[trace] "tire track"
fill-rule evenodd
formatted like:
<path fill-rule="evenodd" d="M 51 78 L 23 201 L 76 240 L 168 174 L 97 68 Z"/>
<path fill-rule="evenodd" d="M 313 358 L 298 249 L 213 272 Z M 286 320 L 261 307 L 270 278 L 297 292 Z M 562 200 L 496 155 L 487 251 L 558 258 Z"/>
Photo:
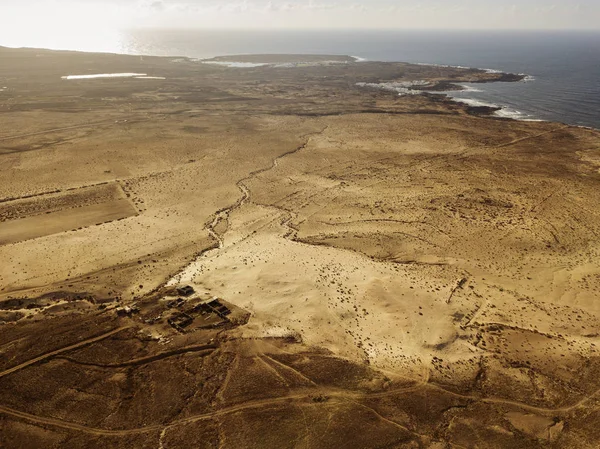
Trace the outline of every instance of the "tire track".
<path fill-rule="evenodd" d="M 516 144 L 525 141 L 534 139 L 560 131 L 572 127 L 569 125 L 565 125 L 542 133 L 541 133 L 520 138 L 514 140 L 506 143 L 495 146 L 494 148 L 502 148 Z"/>
<path fill-rule="evenodd" d="M 28 367 L 47 359 L 55 357 L 63 353 L 84 347 L 108 338 L 130 327 L 131 326 L 122 326 L 105 333 L 62 348 L 46 353 L 21 364 L 8 369 L 0 373 L 0 378 L 7 376 Z"/>
<path fill-rule="evenodd" d="M 91 128 L 99 125 L 108 124 L 114 124 L 125 123 L 129 124 L 142 122 L 148 120 L 140 119 L 126 119 L 126 122 L 123 122 L 123 119 L 116 119 L 112 118 L 96 122 L 89 123 L 51 129 L 29 133 L 22 134 L 18 135 L 6 136 L 0 137 L 0 141 L 4 141 L 27 137 L 52 133 L 62 131 L 76 129 L 87 128 Z"/>
<path fill-rule="evenodd" d="M 219 347 L 215 345 L 196 345 L 172 350 L 150 356 L 135 359 L 125 362 L 104 364 L 93 362 L 82 361 L 66 356 L 58 356 L 56 357 L 79 365 L 88 366 L 93 366 L 103 368 L 120 368 L 132 366 L 138 366 L 169 358 L 178 355 L 196 352 L 202 352 L 201 356 L 206 356 L 211 354 Z"/>
<path fill-rule="evenodd" d="M 185 418 L 175 420 L 166 424 L 158 424 L 137 428 L 122 430 L 112 430 L 96 428 L 58 419 L 38 416 L 6 407 L 0 405 L 0 413 L 31 422 L 38 425 L 49 426 L 103 436 L 125 436 L 151 432 L 160 432 L 180 425 L 189 424 L 249 410 L 299 401 L 307 401 L 314 397 L 314 393 L 292 394 L 275 398 L 256 400 Z M 594 393 L 569 406 L 554 408 L 537 407 L 514 401 L 497 398 L 483 398 L 472 395 L 465 395 L 447 390 L 440 386 L 433 384 L 426 384 L 386 392 L 374 393 L 355 393 L 334 391 L 330 392 L 324 390 L 323 394 L 327 395 L 329 403 L 356 403 L 357 400 L 389 397 L 395 395 L 409 392 L 421 388 L 430 388 L 458 398 L 492 404 L 511 406 L 538 413 L 547 414 L 565 413 L 580 407 L 590 401 L 600 393 L 600 389 Z"/>

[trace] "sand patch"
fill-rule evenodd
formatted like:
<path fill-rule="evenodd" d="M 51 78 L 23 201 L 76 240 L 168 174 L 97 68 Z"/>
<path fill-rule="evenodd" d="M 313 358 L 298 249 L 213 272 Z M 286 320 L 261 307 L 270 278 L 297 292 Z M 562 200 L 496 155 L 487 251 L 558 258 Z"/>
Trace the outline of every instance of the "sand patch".
<path fill-rule="evenodd" d="M 422 375 L 422 357 L 452 348 L 455 353 L 469 352 L 468 348 L 456 340 L 457 334 L 452 320 L 453 306 L 446 304 L 447 290 L 428 292 L 423 280 L 415 276 L 412 268 L 374 261 L 362 255 L 340 249 L 304 244 L 285 238 L 285 216 L 276 210 L 249 204 L 231 214 L 228 231 L 224 238 L 224 247 L 206 254 L 170 282 L 196 285 L 197 291 L 209 291 L 232 302 L 253 314 L 250 321 L 242 330 L 244 337 L 284 337 L 295 336 L 311 346 L 325 347 L 337 354 L 357 360 L 368 360 L 378 366 L 410 372 L 416 370 L 415 376 Z M 439 284 L 450 284 L 442 273 Z"/>

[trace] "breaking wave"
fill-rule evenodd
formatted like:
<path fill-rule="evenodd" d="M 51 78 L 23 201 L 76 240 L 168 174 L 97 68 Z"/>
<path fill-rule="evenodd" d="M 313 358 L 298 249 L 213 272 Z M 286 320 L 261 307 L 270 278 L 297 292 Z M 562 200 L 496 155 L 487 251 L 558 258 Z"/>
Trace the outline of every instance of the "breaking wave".
<path fill-rule="evenodd" d="M 422 80 L 414 80 L 416 81 L 394 82 L 370 83 L 362 82 L 356 83 L 357 86 L 365 88 L 370 88 L 396 92 L 401 96 L 410 95 L 418 95 L 424 92 L 417 87 L 421 87 L 429 86 L 432 84 L 430 82 Z"/>
<path fill-rule="evenodd" d="M 501 106 L 488 102 L 480 100 L 467 98 L 452 98 L 453 101 L 461 103 L 466 104 L 473 107 L 484 107 L 497 108 L 501 108 Z"/>
<path fill-rule="evenodd" d="M 465 84 L 465 85 L 462 84 L 458 86 L 462 87 L 461 92 L 482 92 L 482 90 Z"/>
<path fill-rule="evenodd" d="M 456 65 L 437 64 L 431 63 L 415 63 L 415 65 L 426 66 L 436 67 L 445 68 L 449 68 L 468 69 L 472 69 L 472 67 L 471 67 Z"/>
<path fill-rule="evenodd" d="M 209 61 L 201 60 L 201 62 L 205 64 L 209 64 L 223 66 L 231 68 L 252 68 L 261 67 L 269 65 L 268 63 L 258 63 L 240 62 L 218 61 Z"/>

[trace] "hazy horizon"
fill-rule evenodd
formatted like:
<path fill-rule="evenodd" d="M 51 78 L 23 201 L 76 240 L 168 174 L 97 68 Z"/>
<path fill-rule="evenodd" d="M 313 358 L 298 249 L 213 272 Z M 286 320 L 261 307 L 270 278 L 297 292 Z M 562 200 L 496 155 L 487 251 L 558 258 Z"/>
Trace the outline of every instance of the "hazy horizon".
<path fill-rule="evenodd" d="M 550 4 L 543 0 L 528 0 L 512 4 L 488 0 L 461 0 L 449 2 L 438 0 L 424 0 L 417 2 L 385 0 L 358 1 L 354 0 L 321 1 L 317 0 L 239 0 L 231 1 L 195 0 L 3 0 L 0 26 L 14 32 L 25 30 L 36 33 L 39 29 L 50 31 L 113 29 L 136 27 L 219 28 L 299 28 L 310 29 L 317 28 L 408 29 L 581 29 L 600 30 L 600 3 L 590 0 L 576 2 L 557 1 Z"/>
<path fill-rule="evenodd" d="M 353 0 L 239 0 L 226 1 L 204 0 L 3 0 L 0 18 L 0 45 L 18 47 L 70 48 L 69 42 L 76 40 L 86 41 L 84 47 L 97 52 L 105 48 L 113 48 L 119 32 L 131 29 L 244 30 L 405 30 L 474 31 L 478 30 L 519 31 L 533 30 L 600 31 L 600 5 L 597 1 L 585 0 L 577 2 L 557 1 L 550 4 L 543 0 L 526 0 L 515 4 L 488 0 L 459 0 L 455 1 L 423 0 L 418 2 L 386 0 L 359 1 Z"/>

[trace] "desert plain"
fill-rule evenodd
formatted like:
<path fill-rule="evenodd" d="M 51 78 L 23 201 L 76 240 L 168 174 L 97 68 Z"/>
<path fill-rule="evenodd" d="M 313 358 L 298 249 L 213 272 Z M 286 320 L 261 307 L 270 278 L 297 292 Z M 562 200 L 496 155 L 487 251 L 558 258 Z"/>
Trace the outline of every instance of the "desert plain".
<path fill-rule="evenodd" d="M 0 448 L 597 448 L 600 444 L 600 132 L 551 122 L 525 122 L 495 117 L 492 110 L 455 103 L 441 93 L 465 82 L 520 82 L 521 76 L 469 69 L 361 61 L 342 56 L 270 55 L 220 57 L 212 61 L 0 48 Z M 129 76 L 96 78 L 89 75 L 119 73 Z"/>

